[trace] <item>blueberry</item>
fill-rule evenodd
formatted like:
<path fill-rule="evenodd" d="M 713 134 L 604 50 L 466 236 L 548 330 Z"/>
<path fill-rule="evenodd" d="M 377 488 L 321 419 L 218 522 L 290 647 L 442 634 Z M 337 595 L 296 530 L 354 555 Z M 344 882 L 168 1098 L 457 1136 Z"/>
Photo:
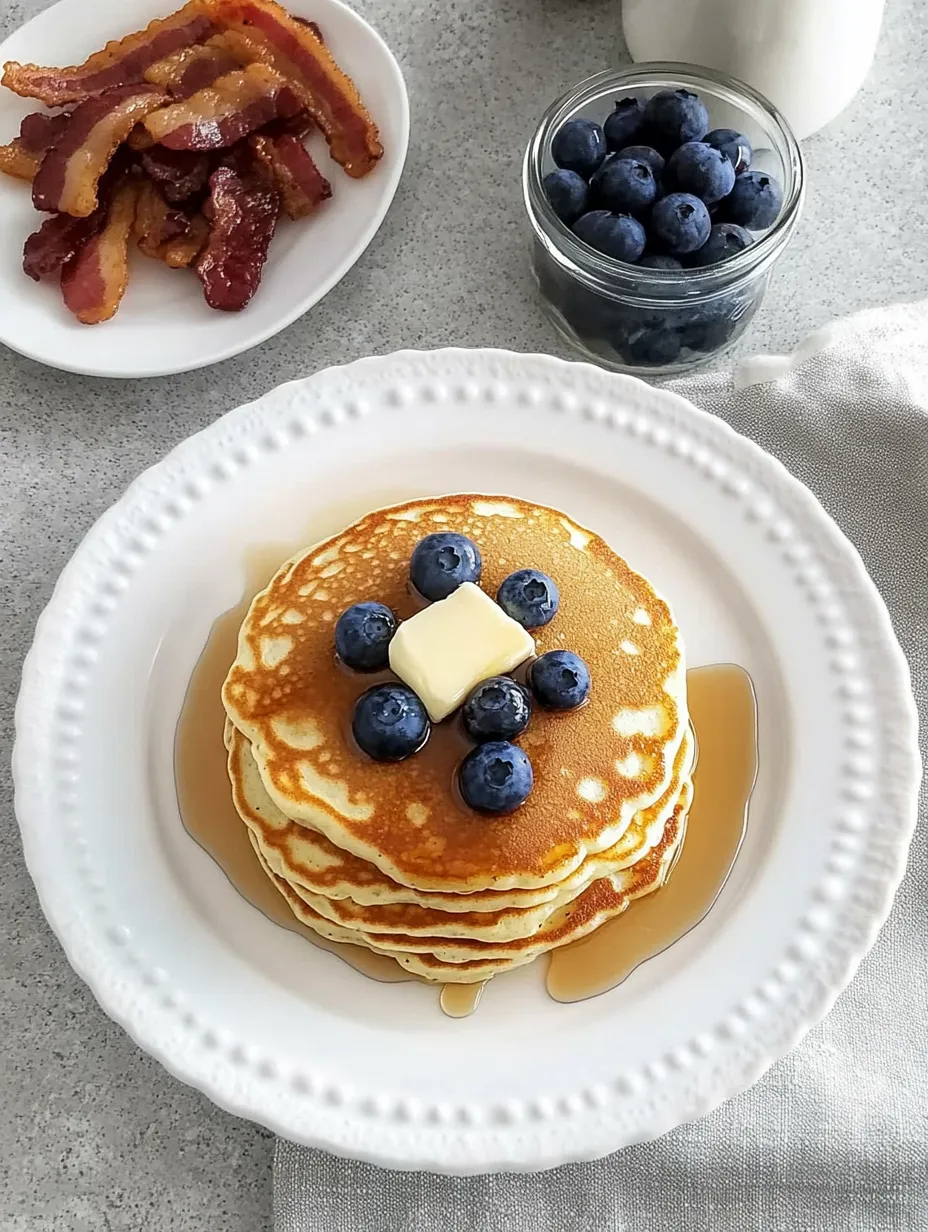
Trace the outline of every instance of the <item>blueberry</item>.
<path fill-rule="evenodd" d="M 763 172 L 749 171 L 736 177 L 734 187 L 724 203 L 725 220 L 753 230 L 763 230 L 773 225 L 779 214 L 783 201 L 782 187 L 775 178 Z"/>
<path fill-rule="evenodd" d="M 672 254 L 679 255 L 695 251 L 705 243 L 711 228 L 711 220 L 706 206 L 699 198 L 687 193 L 671 193 L 657 202 L 653 208 L 650 220 L 651 235 Z"/>
<path fill-rule="evenodd" d="M 650 167 L 656 180 L 662 175 L 666 161 L 659 152 L 649 146 L 639 145 L 634 145 L 622 148 L 618 152 L 617 157 L 621 159 L 628 158 L 647 163 Z"/>
<path fill-rule="evenodd" d="M 681 348 L 681 337 L 669 321 L 662 320 L 654 322 L 645 322 L 637 328 L 630 328 L 619 342 L 617 348 L 625 361 L 636 366 L 659 367 L 672 363 L 679 355 Z"/>
<path fill-rule="evenodd" d="M 734 186 L 735 178 L 734 166 L 722 152 L 702 142 L 683 143 L 669 158 L 664 175 L 664 184 L 669 190 L 691 193 L 708 205 L 716 203 L 729 194 Z"/>
<path fill-rule="evenodd" d="M 727 260 L 742 251 L 753 243 L 753 236 L 742 227 L 732 223 L 721 223 L 712 226 L 709 237 L 704 245 L 690 256 L 689 263 L 695 266 L 706 266 Z"/>
<path fill-rule="evenodd" d="M 335 645 L 338 656 L 348 667 L 361 671 L 376 670 L 387 666 L 389 645 L 397 627 L 397 620 L 391 609 L 378 602 L 361 602 L 350 607 L 341 614 L 335 626 Z"/>
<path fill-rule="evenodd" d="M 580 239 L 604 254 L 622 261 L 635 263 L 644 250 L 647 235 L 641 223 L 630 217 L 616 215 L 607 210 L 595 210 L 584 215 L 573 225 L 573 231 Z"/>
<path fill-rule="evenodd" d="M 586 181 L 574 171 L 558 169 L 545 176 L 542 185 L 548 200 L 555 214 L 569 226 L 588 208 L 589 189 Z"/>
<path fill-rule="evenodd" d="M 732 129 L 720 128 L 711 131 L 702 138 L 705 143 L 717 149 L 727 157 L 732 164 L 737 175 L 749 169 L 753 154 L 753 150 L 750 142 L 746 136 Z"/>
<path fill-rule="evenodd" d="M 425 743 L 430 733 L 430 722 L 424 705 L 414 691 L 404 684 L 392 683 L 375 686 L 364 693 L 356 702 L 352 722 L 352 730 L 359 747 L 372 758 L 379 761 L 400 761 L 417 752 Z"/>
<path fill-rule="evenodd" d="M 638 265 L 641 267 L 666 270 L 679 270 L 683 268 L 682 264 L 677 258 L 667 255 L 651 253 L 644 256 L 639 260 Z"/>
<path fill-rule="evenodd" d="M 631 214 L 638 215 L 646 212 L 656 200 L 657 186 L 651 167 L 646 162 L 609 156 L 590 181 L 590 191 L 596 205 L 619 214 Z"/>
<path fill-rule="evenodd" d="M 597 169 L 607 154 L 606 140 L 601 126 L 589 120 L 576 119 L 565 122 L 554 136 L 551 149 L 554 162 L 561 168 L 575 172 L 588 180 Z"/>
<path fill-rule="evenodd" d="M 427 600 L 434 601 L 444 599 L 465 582 L 478 583 L 481 574 L 482 562 L 480 551 L 473 542 L 460 534 L 445 532 L 430 534 L 418 543 L 412 554 L 410 566 L 410 578 L 417 591 Z"/>
<path fill-rule="evenodd" d="M 535 569 L 525 568 L 510 574 L 503 582 L 497 594 L 497 601 L 506 613 L 526 629 L 532 629 L 548 624 L 557 612 L 559 603 L 559 593 L 557 585 L 549 576 Z"/>
<path fill-rule="evenodd" d="M 745 302 L 740 294 L 729 294 L 682 308 L 672 314 L 672 323 L 679 337 L 683 348 L 704 353 L 714 352 L 729 342 L 736 332 L 740 332 L 742 319 L 745 313 Z"/>
<path fill-rule="evenodd" d="M 668 152 L 685 142 L 700 140 L 708 128 L 708 114 L 698 95 L 684 88 L 668 89 L 657 92 L 649 99 L 644 110 L 644 125 L 649 137 L 661 152 Z"/>
<path fill-rule="evenodd" d="M 463 798 L 470 807 L 481 812 L 500 814 L 512 812 L 525 802 L 533 788 L 533 773 L 531 763 L 523 749 L 504 741 L 492 741 L 480 745 L 465 758 L 459 769 L 459 784 Z"/>
<path fill-rule="evenodd" d="M 575 282 L 567 289 L 562 308 L 563 314 L 569 324 L 580 337 L 588 339 L 603 338 L 608 337 L 611 331 L 619 325 L 624 318 L 624 307 L 616 302 L 605 298 Z"/>
<path fill-rule="evenodd" d="M 633 140 L 642 125 L 644 110 L 638 99 L 633 96 L 629 96 L 616 101 L 614 110 L 606 120 L 603 127 L 607 144 L 610 150 L 618 150 Z"/>
<path fill-rule="evenodd" d="M 465 703 L 462 714 L 465 730 L 474 741 L 481 743 L 491 740 L 512 740 L 526 730 L 531 716 L 531 702 L 529 692 L 509 676 L 491 677 L 479 685 L 470 695 Z"/>
<path fill-rule="evenodd" d="M 590 674 L 586 663 L 577 655 L 570 651 L 554 650 L 542 655 L 531 664 L 528 675 L 528 683 L 535 698 L 545 709 L 558 710 L 571 710 L 582 704 L 590 693 Z"/>

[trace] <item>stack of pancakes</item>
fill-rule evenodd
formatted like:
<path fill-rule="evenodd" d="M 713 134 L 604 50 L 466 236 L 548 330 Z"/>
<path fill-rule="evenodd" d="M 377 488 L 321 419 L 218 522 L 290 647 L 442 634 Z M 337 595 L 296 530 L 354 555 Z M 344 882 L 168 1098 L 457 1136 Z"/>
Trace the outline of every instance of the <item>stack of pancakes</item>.
<path fill-rule="evenodd" d="M 241 628 L 237 656 L 223 688 L 229 773 L 235 803 L 262 866 L 301 921 L 326 938 L 391 956 L 412 973 L 441 982 L 479 982 L 581 937 L 664 883 L 680 849 L 692 794 L 693 739 L 688 723 L 682 641 L 667 604 L 599 538 L 552 509 L 509 498 L 466 495 L 416 501 L 370 514 L 341 533 L 286 563 L 252 603 Z M 422 606 L 408 587 L 409 559 L 418 540 L 437 530 L 457 531 L 476 541 L 484 558 L 481 585 L 494 598 L 502 579 L 520 567 L 538 568 L 554 578 L 561 592 L 560 608 L 552 623 L 534 632 L 538 654 L 563 647 L 583 656 L 593 679 L 590 701 L 572 713 L 535 712 L 520 740 L 534 766 L 534 789 L 525 804 L 508 816 L 485 817 L 468 809 L 455 789 L 455 769 L 469 748 L 457 716 L 435 726 L 424 749 L 400 764 L 377 763 L 364 756 L 353 742 L 350 725 L 354 702 L 366 689 L 391 675 L 351 673 L 335 660 L 333 625 L 342 611 L 357 601 L 378 600 L 406 619 Z"/>

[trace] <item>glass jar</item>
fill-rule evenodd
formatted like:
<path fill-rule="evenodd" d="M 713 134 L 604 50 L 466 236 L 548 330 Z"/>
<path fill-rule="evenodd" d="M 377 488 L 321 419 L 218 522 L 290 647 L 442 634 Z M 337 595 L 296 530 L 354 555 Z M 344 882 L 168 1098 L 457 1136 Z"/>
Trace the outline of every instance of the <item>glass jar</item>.
<path fill-rule="evenodd" d="M 533 266 L 544 305 L 561 333 L 588 359 L 615 370 L 662 378 L 684 373 L 723 354 L 740 337 L 761 304 L 775 262 L 792 235 L 799 218 L 804 192 L 802 159 L 798 144 L 786 121 L 770 103 L 751 88 L 722 74 L 682 64 L 654 63 L 601 73 L 582 82 L 549 107 L 528 147 L 523 164 L 523 196 L 534 235 Z M 683 87 L 698 94 L 708 109 L 710 128 L 729 127 L 746 135 L 755 149 L 751 169 L 767 172 L 781 181 L 784 202 L 775 223 L 746 249 L 726 261 L 706 267 L 663 270 L 632 265 L 604 255 L 584 243 L 555 215 L 542 189 L 543 178 L 556 167 L 551 154 L 551 141 L 564 122 L 575 117 L 603 122 L 619 98 L 633 94 L 643 102 L 656 91 Z"/>

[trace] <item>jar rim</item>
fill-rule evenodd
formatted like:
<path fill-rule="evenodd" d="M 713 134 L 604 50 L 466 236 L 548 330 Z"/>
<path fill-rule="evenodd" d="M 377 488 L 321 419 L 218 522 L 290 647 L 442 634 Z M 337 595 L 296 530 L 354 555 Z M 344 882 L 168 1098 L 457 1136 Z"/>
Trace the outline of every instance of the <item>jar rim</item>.
<path fill-rule="evenodd" d="M 678 296 L 693 299 L 711 298 L 750 278 L 771 263 L 787 243 L 797 223 L 805 191 L 803 161 L 798 142 L 786 119 L 766 97 L 738 79 L 715 70 L 687 64 L 663 61 L 638 63 L 621 70 L 608 70 L 589 76 L 549 105 L 525 151 L 523 163 L 523 194 L 525 207 L 537 237 L 559 264 L 600 293 L 615 298 L 630 294 L 638 303 L 650 293 L 656 306 Z M 615 91 L 631 92 L 637 87 L 665 88 L 674 84 L 706 93 L 747 113 L 767 130 L 787 173 L 782 207 L 776 222 L 754 244 L 720 264 L 676 270 L 661 270 L 630 264 L 596 251 L 579 239 L 553 211 L 542 187 L 542 165 L 554 134 L 566 120 L 599 95 Z"/>

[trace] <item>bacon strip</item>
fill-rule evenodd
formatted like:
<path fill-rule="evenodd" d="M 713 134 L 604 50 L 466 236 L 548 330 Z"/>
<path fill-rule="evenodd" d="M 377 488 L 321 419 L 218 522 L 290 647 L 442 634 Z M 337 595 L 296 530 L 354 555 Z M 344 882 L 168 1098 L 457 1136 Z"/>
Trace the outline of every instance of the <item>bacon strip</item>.
<path fill-rule="evenodd" d="M 307 216 L 323 201 L 331 197 L 331 188 L 327 180 L 322 176 L 304 145 L 293 136 L 285 135 L 275 138 L 263 134 L 250 137 L 250 143 L 256 155 L 271 173 L 280 193 L 284 210 L 290 218 L 295 220 Z"/>
<path fill-rule="evenodd" d="M 145 80 L 164 89 L 175 99 L 184 99 L 211 85 L 220 77 L 241 67 L 239 60 L 226 48 L 221 35 L 212 37 L 205 43 L 183 48 L 149 67 L 144 74 Z"/>
<path fill-rule="evenodd" d="M 118 309 L 128 283 L 128 248 L 136 211 L 138 184 L 134 181 L 124 181 L 115 191 L 107 211 L 104 227 L 83 245 L 77 254 L 62 269 L 61 286 L 65 304 L 75 317 L 84 324 L 94 324 L 110 319 Z"/>
<path fill-rule="evenodd" d="M 162 108 L 146 116 L 145 126 L 157 142 L 176 150 L 214 150 L 228 147 L 274 118 L 294 116 L 303 109 L 302 101 L 283 77 L 268 66 L 256 64 L 221 77 L 212 86 L 198 92 L 186 100 Z"/>
<path fill-rule="evenodd" d="M 71 114 L 70 122 L 46 154 L 33 183 L 33 203 L 38 210 L 62 212 L 79 217 L 89 216 L 98 205 L 98 183 L 120 144 L 125 140 L 136 123 L 164 102 L 164 95 L 154 86 L 143 84 L 117 88 L 79 104 Z"/>
<path fill-rule="evenodd" d="M 204 40 L 212 31 L 212 23 L 200 0 L 192 1 L 167 18 L 153 21 L 146 29 L 107 44 L 103 50 L 91 55 L 82 65 L 63 68 L 43 67 L 11 61 L 5 65 L 2 84 L 21 96 L 38 99 L 50 106 L 82 101 L 111 88 L 140 83 L 148 67 L 177 49 Z"/>
<path fill-rule="evenodd" d="M 27 182 L 32 182 L 41 164 L 42 156 L 26 150 L 19 139 L 17 138 L 4 145 L 0 145 L 0 172 L 8 176 Z"/>
<path fill-rule="evenodd" d="M 370 172 L 383 153 L 377 128 L 363 104 L 354 83 L 338 66 L 325 46 L 310 28 L 296 21 L 274 0 L 203 0 L 216 23 L 239 35 L 234 47 L 235 54 L 247 62 L 256 60 L 269 64 L 301 87 L 306 105 L 326 137 L 333 158 L 353 177 L 359 178 Z"/>
<path fill-rule="evenodd" d="M 259 285 L 270 242 L 275 231 L 280 205 L 279 193 L 259 180 L 250 181 L 231 167 L 221 166 L 210 177 L 211 195 L 209 203 L 210 231 L 208 242 L 196 265 L 196 271 L 203 284 L 206 301 L 212 308 L 225 311 L 239 311 L 247 305 Z"/>
<path fill-rule="evenodd" d="M 105 218 L 105 211 L 99 209 L 87 218 L 75 218 L 66 214 L 55 214 L 44 221 L 38 231 L 28 237 L 23 248 L 23 269 L 27 275 L 37 281 L 60 271 L 63 266 L 75 256 L 85 243 L 102 228 Z"/>
<path fill-rule="evenodd" d="M 70 120 L 70 113 L 51 115 L 43 113 L 31 113 L 22 120 L 18 137 L 6 145 L 0 146 L 0 171 L 15 178 L 32 182 L 48 149 L 63 132 Z"/>
<path fill-rule="evenodd" d="M 158 186 L 150 181 L 143 181 L 140 188 L 135 220 L 135 233 L 140 251 L 149 257 L 163 261 L 172 268 L 182 268 L 190 265 L 197 257 L 208 239 L 209 225 L 200 211 L 189 213 L 171 207 L 165 199 Z"/>
<path fill-rule="evenodd" d="M 162 260 L 171 268 L 183 268 L 191 266 L 202 251 L 208 240 L 210 231 L 210 225 L 202 213 L 198 211 L 188 217 L 188 228 L 186 234 L 164 244 L 159 254 Z"/>
<path fill-rule="evenodd" d="M 174 203 L 186 200 L 206 188 L 211 170 L 210 159 L 206 154 L 187 150 L 173 150 L 161 145 L 155 145 L 141 155 L 141 166 L 151 180 L 158 184 L 167 200 Z"/>
<path fill-rule="evenodd" d="M 134 231 L 140 251 L 147 256 L 160 259 L 160 247 L 185 235 L 189 225 L 185 214 L 169 205 L 158 186 L 146 179 L 140 185 L 134 221 Z"/>

